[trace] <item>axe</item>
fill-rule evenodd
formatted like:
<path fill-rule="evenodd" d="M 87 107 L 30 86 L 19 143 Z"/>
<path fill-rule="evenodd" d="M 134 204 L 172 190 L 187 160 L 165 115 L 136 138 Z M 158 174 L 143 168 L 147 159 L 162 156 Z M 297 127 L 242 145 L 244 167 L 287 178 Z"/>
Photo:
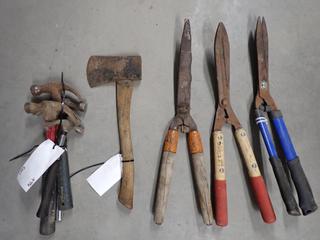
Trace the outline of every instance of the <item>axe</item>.
<path fill-rule="evenodd" d="M 130 122 L 130 109 L 133 86 L 133 81 L 141 80 L 141 56 L 91 56 L 88 61 L 87 68 L 87 79 L 90 87 L 96 87 L 105 84 L 105 83 L 116 82 L 116 90 L 117 112 L 118 127 L 120 140 L 120 153 L 122 154 L 123 164 L 122 176 L 118 198 L 121 203 L 127 208 L 132 209 L 133 205 L 134 172 L 134 162 L 131 137 Z"/>

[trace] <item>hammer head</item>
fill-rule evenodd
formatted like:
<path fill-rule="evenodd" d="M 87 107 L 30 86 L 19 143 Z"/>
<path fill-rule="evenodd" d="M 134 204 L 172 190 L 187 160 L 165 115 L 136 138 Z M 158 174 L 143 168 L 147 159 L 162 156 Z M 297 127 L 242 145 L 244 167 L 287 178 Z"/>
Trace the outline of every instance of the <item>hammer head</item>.
<path fill-rule="evenodd" d="M 132 81 L 137 80 L 141 80 L 141 56 L 91 56 L 88 61 L 87 68 L 87 79 L 90 87 L 94 87 L 102 85 L 109 82 L 126 80 L 130 80 Z"/>

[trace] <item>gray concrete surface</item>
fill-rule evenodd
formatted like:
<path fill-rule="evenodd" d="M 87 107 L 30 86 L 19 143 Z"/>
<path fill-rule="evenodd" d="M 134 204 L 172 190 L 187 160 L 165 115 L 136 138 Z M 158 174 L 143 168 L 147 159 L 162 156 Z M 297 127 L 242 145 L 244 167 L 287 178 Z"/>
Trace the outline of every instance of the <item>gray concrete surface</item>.
<path fill-rule="evenodd" d="M 0 240 L 48 239 L 38 234 L 39 221 L 35 216 L 39 201 L 40 180 L 27 194 L 20 188 L 16 180 L 17 171 L 24 161 L 7 162 L 10 157 L 41 141 L 42 124 L 40 120 L 23 112 L 23 105 L 30 97 L 29 88 L 31 84 L 59 78 L 61 70 L 65 75 L 65 80 L 77 87 L 86 98 L 89 105 L 84 120 L 86 131 L 82 137 L 70 136 L 69 151 L 71 172 L 87 165 L 105 160 L 119 151 L 115 102 L 115 89 L 113 85 L 94 89 L 89 88 L 85 74 L 86 64 L 90 55 L 141 54 L 143 61 L 143 80 L 134 90 L 132 108 L 132 131 L 136 163 L 134 208 L 130 213 L 117 202 L 118 184 L 102 197 L 98 196 L 85 181 L 93 169 L 82 173 L 72 178 L 75 209 L 66 214 L 63 222 L 57 224 L 56 233 L 49 239 L 195 239 L 300 239 L 317 240 L 320 235 L 320 211 L 306 217 L 287 216 L 263 145 L 262 152 L 266 180 L 277 216 L 277 223 L 270 225 L 264 224 L 250 197 L 238 151 L 229 127 L 225 128 L 229 205 L 229 226 L 223 229 L 216 226 L 205 227 L 196 207 L 185 138 L 181 135 L 174 169 L 174 173 L 165 221 L 161 227 L 153 224 L 152 205 L 163 137 L 169 120 L 174 115 L 173 92 L 174 58 L 176 43 L 181 37 L 183 18 L 191 18 L 193 59 L 192 72 L 192 113 L 202 134 L 209 175 L 210 157 L 209 138 L 213 120 L 215 104 L 208 61 L 212 55 L 214 33 L 219 21 L 223 21 L 228 31 L 231 47 L 231 96 L 234 109 L 245 128 L 252 132 L 249 116 L 253 95 L 252 79 L 248 46 L 249 36 L 254 29 L 257 17 L 261 15 L 266 17 L 269 33 L 271 91 L 287 120 L 287 124 L 314 192 L 315 197 L 320 204 L 320 178 L 319 157 L 320 129 L 318 125 L 320 114 L 318 106 L 320 86 L 320 43 L 319 14 L 320 2 L 291 0 L 281 1 L 244 0 L 224 1 L 156 1 L 134 0 L 130 1 L 102 0 L 83 1 L 41 0 L 0 0 L 0 109 L 1 113 L 0 148 Z"/>

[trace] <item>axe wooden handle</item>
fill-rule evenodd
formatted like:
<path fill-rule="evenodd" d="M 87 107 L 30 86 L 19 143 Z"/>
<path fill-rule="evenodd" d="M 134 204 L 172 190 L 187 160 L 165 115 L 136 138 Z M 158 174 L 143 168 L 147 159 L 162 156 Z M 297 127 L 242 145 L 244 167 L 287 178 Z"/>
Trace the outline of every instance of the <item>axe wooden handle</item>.
<path fill-rule="evenodd" d="M 116 86 L 117 104 L 117 115 L 119 132 L 120 144 L 120 151 L 122 155 L 123 161 L 123 167 L 122 176 L 118 198 L 121 203 L 127 208 L 132 209 L 133 207 L 134 180 L 134 162 L 131 137 L 130 120 L 130 110 L 132 91 L 132 86 L 130 81 L 119 81 Z"/>

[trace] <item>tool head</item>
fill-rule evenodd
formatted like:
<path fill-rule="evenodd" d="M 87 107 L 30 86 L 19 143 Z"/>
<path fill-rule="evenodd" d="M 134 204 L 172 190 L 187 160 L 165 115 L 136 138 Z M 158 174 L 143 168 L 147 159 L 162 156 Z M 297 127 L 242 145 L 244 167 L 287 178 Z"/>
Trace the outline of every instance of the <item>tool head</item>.
<path fill-rule="evenodd" d="M 41 93 L 41 87 L 38 85 L 32 85 L 30 88 L 30 90 L 33 96 L 39 96 Z"/>
<path fill-rule="evenodd" d="M 215 59 L 218 88 L 219 101 L 218 108 L 216 112 L 214 128 L 215 131 L 220 130 L 224 124 L 224 123 L 228 123 L 232 125 L 236 129 L 241 127 L 240 123 L 233 111 L 230 101 L 230 50 L 228 36 L 224 24 L 220 22 L 217 29 L 214 48 L 215 48 Z"/>
<path fill-rule="evenodd" d="M 182 36 L 180 46 L 179 67 L 178 71 L 177 88 L 177 101 L 176 112 L 179 114 L 186 114 L 190 112 L 190 104 L 191 78 L 192 80 L 191 71 L 191 64 L 192 60 L 191 47 L 191 32 L 190 23 L 188 19 L 186 19 L 185 22 Z"/>
<path fill-rule="evenodd" d="M 256 32 L 255 38 L 256 38 L 257 61 L 258 69 L 258 89 L 256 98 L 255 102 L 256 108 L 260 108 L 262 105 L 266 105 L 266 109 L 276 110 L 277 108 L 275 103 L 270 94 L 269 89 L 268 66 L 268 34 L 265 19 L 259 17 L 257 21 Z"/>
<path fill-rule="evenodd" d="M 87 79 L 90 87 L 94 87 L 102 85 L 106 83 L 117 81 L 124 81 L 122 80 L 130 81 L 141 80 L 141 56 L 91 56 L 88 61 L 87 68 Z"/>
<path fill-rule="evenodd" d="M 219 104 L 223 107 L 224 107 L 229 104 L 229 93 L 230 71 L 230 50 L 228 36 L 224 25 L 221 21 L 218 26 L 215 38 L 215 55 L 216 71 L 218 87 L 219 99 Z"/>
<path fill-rule="evenodd" d="M 178 71 L 177 88 L 176 114 L 170 125 L 170 129 L 180 129 L 183 133 L 187 133 L 198 128 L 190 115 L 190 108 L 191 86 L 191 82 L 192 78 L 191 71 L 192 56 L 191 51 L 191 34 L 190 21 L 187 19 L 185 19 L 184 27 L 181 40 L 180 46 L 179 67 Z"/>

